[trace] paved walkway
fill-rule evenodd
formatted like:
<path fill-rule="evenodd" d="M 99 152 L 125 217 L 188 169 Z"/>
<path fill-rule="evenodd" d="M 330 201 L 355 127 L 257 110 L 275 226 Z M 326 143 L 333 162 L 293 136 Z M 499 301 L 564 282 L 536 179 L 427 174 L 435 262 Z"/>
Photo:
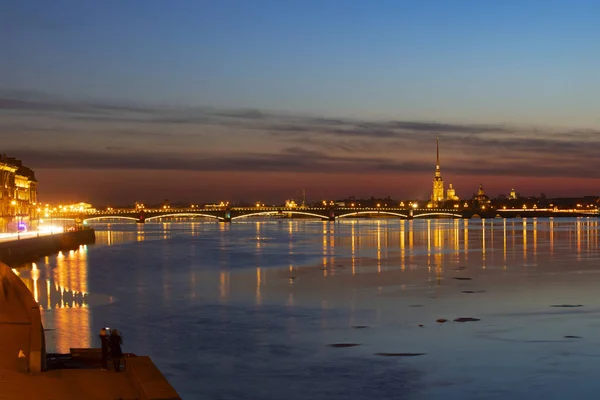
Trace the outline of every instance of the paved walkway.
<path fill-rule="evenodd" d="M 116 399 L 129 400 L 138 399 L 136 392 L 125 372 L 118 373 L 111 371 L 105 371 L 89 369 L 77 370 L 57 370 L 34 374 L 27 374 L 19 373 L 13 370 L 0 369 L 0 400 L 22 400 L 26 399 L 47 400 L 99 400 Z"/>
<path fill-rule="evenodd" d="M 7 242 L 16 241 L 22 239 L 31 238 L 40 236 L 44 236 L 62 233 L 64 229 L 61 227 L 57 227 L 52 229 L 42 229 L 39 231 L 29 231 L 18 233 L 0 233 L 0 242 Z"/>
<path fill-rule="evenodd" d="M 7 368 L 17 371 L 18 365 L 17 363 L 18 359 L 19 350 L 23 350 L 25 354 L 29 354 L 30 342 L 30 332 L 31 326 L 28 324 L 6 323 L 0 322 L 0 369 Z"/>

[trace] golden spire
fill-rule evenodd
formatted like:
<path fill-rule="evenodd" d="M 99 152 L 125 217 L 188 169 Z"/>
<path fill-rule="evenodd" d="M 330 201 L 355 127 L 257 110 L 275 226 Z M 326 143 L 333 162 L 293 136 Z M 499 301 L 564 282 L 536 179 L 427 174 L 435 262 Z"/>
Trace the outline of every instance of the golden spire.
<path fill-rule="evenodd" d="M 437 177 L 441 176 L 440 168 L 439 153 L 439 137 L 437 137 L 436 140 L 436 167 L 435 176 Z"/>
<path fill-rule="evenodd" d="M 436 164 L 439 170 L 439 137 L 436 137 Z"/>

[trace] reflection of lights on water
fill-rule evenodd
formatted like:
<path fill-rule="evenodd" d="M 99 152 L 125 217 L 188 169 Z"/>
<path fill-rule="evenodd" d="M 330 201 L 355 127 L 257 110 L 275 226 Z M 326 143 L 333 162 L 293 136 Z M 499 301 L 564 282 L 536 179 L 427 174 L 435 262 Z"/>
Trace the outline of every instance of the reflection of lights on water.
<path fill-rule="evenodd" d="M 327 231 L 326 227 L 325 222 L 323 222 L 322 239 L 322 251 L 323 259 L 322 257 L 323 269 L 323 274 L 325 278 L 327 275 L 327 256 L 328 252 L 327 239 Z"/>
<path fill-rule="evenodd" d="M 463 225 L 463 236 L 464 248 L 465 262 L 468 258 L 468 243 L 469 241 L 468 220 L 465 219 Z"/>
<path fill-rule="evenodd" d="M 49 279 L 46 280 L 47 299 L 47 308 L 51 308 L 52 304 L 51 299 L 51 284 Z"/>
<path fill-rule="evenodd" d="M 39 271 L 37 267 L 36 263 L 32 263 L 32 269 L 31 274 L 33 282 L 33 289 L 34 299 L 36 303 L 39 302 L 38 295 L 38 289 L 37 284 L 39 277 Z"/>
<path fill-rule="evenodd" d="M 485 219 L 482 219 L 482 268 L 485 269 L 486 251 L 486 223 Z"/>
<path fill-rule="evenodd" d="M 88 302 L 86 246 L 80 246 L 77 250 L 59 253 L 55 258 L 56 266 L 52 269 L 49 257 L 45 257 L 45 264 L 31 263 L 28 275 L 22 271 L 18 274 L 40 306 L 44 326 L 53 328 L 52 333 L 48 333 L 48 345 L 52 351 L 68 352 L 70 347 L 90 347 L 90 319 Z"/>
<path fill-rule="evenodd" d="M 427 251 L 429 257 L 431 254 L 431 221 L 429 220 L 427 220 Z"/>
<path fill-rule="evenodd" d="M 578 220 L 576 224 L 576 241 L 577 253 L 580 254 L 581 252 L 581 222 Z"/>
<path fill-rule="evenodd" d="M 400 240 L 400 244 L 401 254 L 400 252 L 401 258 L 401 270 L 404 271 L 406 267 L 405 260 L 405 225 L 404 221 L 401 221 Z"/>
<path fill-rule="evenodd" d="M 223 301 L 227 300 L 229 293 L 229 272 L 228 272 L 222 271 L 224 272 L 220 272 L 220 299 Z"/>
<path fill-rule="evenodd" d="M 526 218 L 523 218 L 523 223 L 522 221 L 523 227 L 523 234 L 522 232 L 523 240 L 523 258 L 526 259 L 527 257 L 527 222 Z"/>
<path fill-rule="evenodd" d="M 537 220 L 538 219 L 534 218 L 533 225 L 533 252 L 534 258 L 537 254 Z"/>
<path fill-rule="evenodd" d="M 377 270 L 379 274 L 381 271 L 381 222 L 377 220 Z"/>
<path fill-rule="evenodd" d="M 259 305 L 261 304 L 261 282 L 262 278 L 261 273 L 261 268 L 259 267 L 257 268 L 256 269 L 256 304 Z"/>
<path fill-rule="evenodd" d="M 353 222 L 351 226 L 351 256 L 352 270 L 352 274 L 355 275 L 356 273 L 356 233 L 354 221 Z"/>
<path fill-rule="evenodd" d="M 553 218 L 550 218 L 549 230 L 550 238 L 550 254 L 553 254 L 554 252 L 554 222 Z"/>
<path fill-rule="evenodd" d="M 507 237 L 506 230 L 507 232 L 506 223 L 506 219 L 504 219 L 503 222 L 503 260 L 505 264 L 505 269 L 506 269 L 507 249 Z"/>

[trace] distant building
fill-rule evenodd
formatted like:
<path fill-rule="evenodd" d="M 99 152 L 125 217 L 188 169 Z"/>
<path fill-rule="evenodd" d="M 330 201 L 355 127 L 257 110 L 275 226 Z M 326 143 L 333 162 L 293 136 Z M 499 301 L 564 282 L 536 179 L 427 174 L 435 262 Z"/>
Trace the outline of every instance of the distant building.
<path fill-rule="evenodd" d="M 479 205 L 485 205 L 490 203 L 491 201 L 489 197 L 485 193 L 482 185 L 481 183 L 477 193 L 473 198 L 473 200 L 479 203 Z"/>
<path fill-rule="evenodd" d="M 449 187 L 447 190 L 446 200 L 449 201 L 458 201 L 459 199 L 459 198 L 456 194 L 456 192 L 451 183 L 450 182 Z"/>
<path fill-rule="evenodd" d="M 0 232 L 15 231 L 26 227 L 30 227 L 32 222 L 38 218 L 37 205 L 38 201 L 37 196 L 37 181 L 33 170 L 24 166 L 21 160 L 1 154 L 0 157 Z"/>
<path fill-rule="evenodd" d="M 96 210 L 91 204 L 83 202 L 79 202 L 79 203 L 67 205 L 61 207 L 61 211 L 66 212 L 72 212 L 87 213 L 96 212 Z"/>
<path fill-rule="evenodd" d="M 432 206 L 437 206 L 439 203 L 444 201 L 444 185 L 443 180 L 441 175 L 439 157 L 439 139 L 436 139 L 436 166 L 435 173 L 433 181 L 433 187 L 431 199 Z"/>
<path fill-rule="evenodd" d="M 514 188 L 512 188 L 509 196 L 509 199 L 517 199 L 517 197 L 518 197 L 516 192 Z"/>

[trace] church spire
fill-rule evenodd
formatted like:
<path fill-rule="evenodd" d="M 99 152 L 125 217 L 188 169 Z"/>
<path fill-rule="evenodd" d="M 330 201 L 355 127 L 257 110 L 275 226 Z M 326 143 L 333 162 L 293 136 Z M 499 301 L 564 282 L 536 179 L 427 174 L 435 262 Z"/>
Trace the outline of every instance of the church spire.
<path fill-rule="evenodd" d="M 439 151 L 439 138 L 436 138 L 436 166 L 435 173 L 433 181 L 433 187 L 432 198 L 431 198 L 433 205 L 436 205 L 444 200 L 444 185 L 440 170 Z"/>
<path fill-rule="evenodd" d="M 437 137 L 436 140 L 436 176 L 440 176 L 441 172 L 440 171 L 439 150 L 439 137 Z"/>

